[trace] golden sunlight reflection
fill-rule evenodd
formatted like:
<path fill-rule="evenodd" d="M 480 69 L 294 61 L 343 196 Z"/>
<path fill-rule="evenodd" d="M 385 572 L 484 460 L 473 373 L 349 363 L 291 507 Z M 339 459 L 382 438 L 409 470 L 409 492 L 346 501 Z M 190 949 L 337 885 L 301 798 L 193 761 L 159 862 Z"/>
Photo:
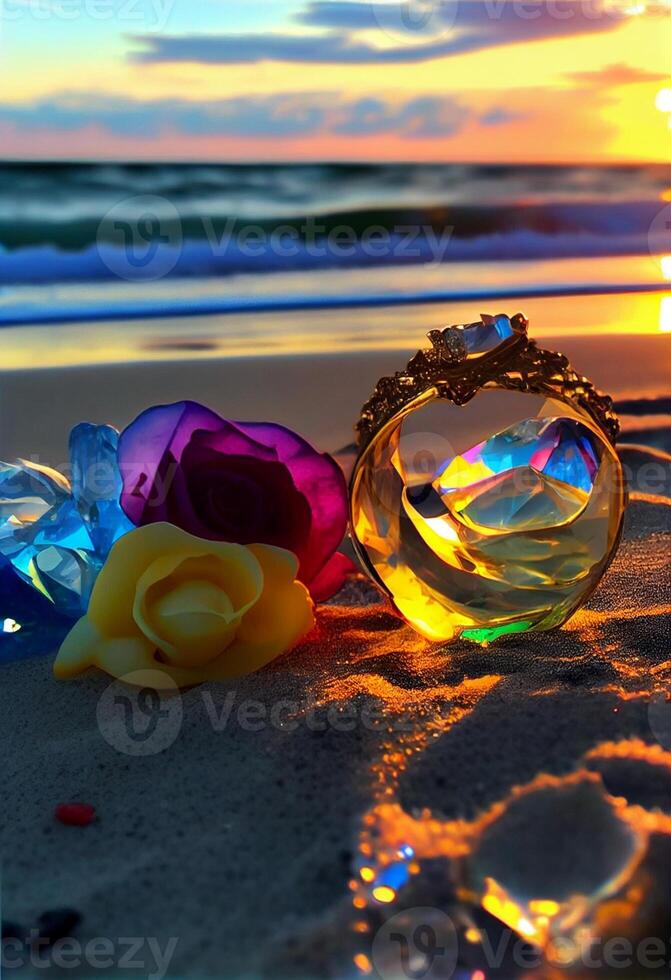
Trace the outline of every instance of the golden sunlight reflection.
<path fill-rule="evenodd" d="M 666 333 L 671 333 L 671 295 L 670 297 L 666 297 L 661 300 L 660 311 L 660 331 Z"/>
<path fill-rule="evenodd" d="M 351 882 L 357 918 L 354 932 L 365 933 L 367 913 L 376 921 L 382 906 L 390 906 L 399 900 L 403 888 L 422 874 L 422 861 L 445 860 L 445 876 L 454 883 L 457 905 L 447 909 L 468 943 L 475 945 L 485 941 L 475 910 L 479 907 L 523 939 L 534 945 L 557 964 L 556 947 L 567 941 L 577 950 L 588 948 L 595 936 L 609 935 L 624 905 L 639 929 L 644 892 L 638 885 L 652 834 L 671 834 L 671 822 L 667 815 L 607 791 L 598 767 L 612 759 L 628 764 L 638 760 L 671 770 L 671 753 L 633 741 L 598 745 L 587 753 L 575 771 L 560 777 L 542 773 L 527 785 L 511 789 L 511 793 L 472 821 L 443 819 L 426 808 L 412 817 L 396 803 L 379 803 L 364 819 L 359 848 L 359 878 Z M 576 861 L 568 862 L 559 879 L 547 883 L 546 894 L 537 897 L 527 892 L 538 876 L 528 861 L 520 878 L 519 865 L 514 856 L 522 848 L 547 848 L 547 825 L 555 820 L 575 822 L 577 835 L 591 834 L 605 849 L 590 869 L 575 874 Z M 572 890 L 573 875 L 588 891 Z M 498 876 L 483 873 L 484 868 L 493 866 Z"/>
<path fill-rule="evenodd" d="M 658 92 L 655 103 L 658 110 L 667 113 L 671 113 L 671 88 L 664 88 Z"/>
<path fill-rule="evenodd" d="M 365 817 L 360 841 L 359 878 L 351 882 L 357 914 L 396 902 L 403 887 L 422 873 L 422 861 L 445 859 L 445 876 L 452 877 L 461 912 L 451 909 L 452 916 L 462 921 L 465 940 L 476 945 L 482 937 L 468 910 L 479 906 L 518 935 L 544 950 L 563 936 L 588 941 L 592 933 L 590 923 L 600 904 L 629 886 L 645 855 L 650 833 L 668 833 L 671 829 L 667 815 L 646 809 L 607 792 L 598 771 L 593 771 L 600 761 L 612 757 L 627 760 L 646 758 L 638 744 L 621 743 L 614 749 L 607 743 L 590 751 L 576 771 L 560 778 L 542 773 L 529 784 L 516 788 L 474 820 L 445 820 L 425 809 L 411 817 L 396 803 L 380 803 Z M 566 867 L 566 877 L 547 884 L 547 894 L 536 897 L 525 893 L 538 875 L 527 866 L 520 879 L 518 865 L 509 859 L 523 844 L 515 835 L 522 834 L 528 848 L 547 846 L 545 820 L 537 819 L 542 812 L 550 823 L 559 812 L 558 820 L 589 821 L 587 831 L 602 842 L 610 841 L 609 857 L 585 875 L 584 868 L 577 877 L 589 890 L 583 894 L 570 890 L 573 871 Z M 655 749 L 650 753 L 656 765 L 671 766 L 671 754 Z M 483 873 L 483 868 L 494 866 L 498 876 Z M 366 932 L 359 917 L 356 932 Z"/>
<path fill-rule="evenodd" d="M 226 361 L 232 358 L 280 357 L 288 355 L 357 354 L 367 351 L 414 349 L 425 342 L 425 332 L 442 324 L 462 322 L 465 306 L 478 313 L 480 304 L 461 301 L 378 307 L 363 309 L 231 314 L 184 318 L 173 317 L 82 325 L 63 323 L 55 333 L 53 326 L 10 326 L 3 329 L 3 371 L 98 365 L 108 368 L 133 363 L 184 362 Z M 533 287 L 566 280 L 580 285 L 587 279 L 610 286 L 622 282 L 659 286 L 659 292 L 527 297 L 486 300 L 489 310 L 522 310 L 531 322 L 531 334 L 537 339 L 564 337 L 609 337 L 626 334 L 643 335 L 657 333 L 659 302 L 664 293 L 664 279 L 671 282 L 668 255 L 617 257 L 587 263 L 583 260 L 555 260 L 554 269 L 542 261 L 526 272 Z M 393 279 L 377 272 L 378 291 L 445 290 L 446 269 L 418 271 L 413 267 L 411 278 L 405 269 L 394 269 Z M 480 284 L 494 293 L 499 286 L 508 289 L 520 271 L 476 265 L 482 277 Z M 348 288 L 361 292 L 371 288 L 370 279 L 352 274 Z M 181 298 L 199 295 L 201 280 L 182 286 Z M 93 298 L 87 294 L 78 299 L 92 304 Z M 284 280 L 288 290 L 297 286 Z M 0 296 L 0 312 L 6 308 Z"/>
<path fill-rule="evenodd" d="M 567 942 L 578 955 L 599 937 L 648 935 L 652 901 L 647 883 L 654 841 L 671 835 L 671 813 L 639 793 L 642 781 L 632 777 L 632 766 L 651 770 L 644 784 L 658 786 L 671 777 L 671 751 L 636 740 L 600 741 L 576 755 L 572 770 L 560 775 L 542 770 L 528 782 L 510 788 L 467 818 L 458 813 L 448 816 L 425 806 L 408 807 L 402 803 L 402 781 L 434 740 L 450 737 L 486 700 L 504 701 L 508 671 L 493 672 L 506 661 L 492 657 L 487 675 L 475 677 L 469 652 L 455 645 L 452 653 L 423 639 L 391 615 L 385 602 L 370 607 L 325 607 L 316 634 L 295 653 L 310 659 L 320 656 L 326 644 L 338 646 L 343 671 L 324 670 L 312 694 L 322 707 L 374 701 L 382 706 L 379 750 L 369 770 L 371 804 L 361 820 L 350 884 L 352 960 L 360 975 L 372 973 L 371 941 L 382 923 L 407 908 L 439 902 L 474 955 L 471 976 L 478 976 L 477 959 L 490 941 L 493 919 L 533 946 L 559 977 L 572 962 L 560 960 Z M 581 611 L 568 625 L 568 649 L 577 653 L 552 654 L 553 662 L 582 661 L 586 650 L 608 667 L 594 693 L 612 700 L 614 717 L 629 704 L 635 712 L 666 684 L 670 664 L 652 664 L 634 650 L 611 642 L 612 613 L 598 607 Z M 614 561 L 611 574 L 622 575 L 646 553 L 646 566 L 654 576 L 667 560 L 663 542 L 631 543 Z M 529 854 L 545 854 L 567 823 L 571 828 L 561 839 L 570 857 L 546 864 L 539 860 L 519 861 L 516 857 L 523 849 Z M 663 601 L 652 609 L 618 605 L 618 618 L 635 622 L 641 615 L 659 621 L 671 608 Z M 529 698 L 541 698 L 558 693 L 541 671 Z M 432 892 L 438 872 L 448 898 L 438 900 Z"/>

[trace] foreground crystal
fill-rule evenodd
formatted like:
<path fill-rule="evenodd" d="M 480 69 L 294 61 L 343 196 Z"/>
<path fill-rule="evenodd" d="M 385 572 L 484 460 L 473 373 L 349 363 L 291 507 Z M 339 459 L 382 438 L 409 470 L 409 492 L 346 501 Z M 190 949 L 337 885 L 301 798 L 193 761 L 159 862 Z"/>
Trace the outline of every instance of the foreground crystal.
<path fill-rule="evenodd" d="M 463 408 L 439 398 L 433 389 L 410 404 L 376 434 L 357 466 L 352 493 L 352 515 L 355 538 L 369 565 L 401 613 L 425 636 L 443 641 L 459 635 L 480 642 L 531 629 L 548 629 L 564 622 L 595 587 L 617 543 L 623 514 L 624 496 L 621 468 L 614 450 L 591 417 L 560 400 L 534 394 L 497 389 L 483 389 Z"/>
<path fill-rule="evenodd" d="M 111 427 L 82 423 L 74 428 L 70 436 L 70 458 L 72 473 L 72 488 L 64 477 L 56 471 L 22 460 L 13 465 L 0 462 L 0 555 L 9 560 L 18 575 L 45 595 L 65 614 L 78 617 L 86 608 L 95 579 L 114 541 L 133 527 L 119 505 L 121 481 L 117 463 L 118 432 Z"/>
<path fill-rule="evenodd" d="M 540 776 L 526 787 L 519 787 L 484 824 L 463 866 L 464 891 L 476 895 L 486 911 L 527 940 L 543 948 L 564 946 L 577 961 L 581 946 L 591 939 L 587 925 L 604 899 L 619 892 L 628 883 L 642 860 L 648 844 L 646 831 L 624 817 L 620 802 L 607 794 L 600 779 L 585 771 L 558 778 Z"/>

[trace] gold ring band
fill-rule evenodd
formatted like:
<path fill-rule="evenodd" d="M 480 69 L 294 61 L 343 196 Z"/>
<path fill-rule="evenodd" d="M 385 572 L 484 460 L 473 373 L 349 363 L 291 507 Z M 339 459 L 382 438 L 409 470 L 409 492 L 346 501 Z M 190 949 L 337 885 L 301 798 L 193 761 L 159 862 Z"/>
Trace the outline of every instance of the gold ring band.
<path fill-rule="evenodd" d="M 405 370 L 379 380 L 372 395 L 362 408 L 357 428 L 360 444 L 364 446 L 381 425 L 429 387 L 436 386 L 441 396 L 457 405 L 465 405 L 487 382 L 524 391 L 551 392 L 572 400 L 589 412 L 614 445 L 620 428 L 611 397 L 596 390 L 592 382 L 576 373 L 563 354 L 539 348 L 534 340 L 528 337 L 528 321 L 520 312 L 509 319 L 502 314 L 495 317 L 483 314 L 479 322 L 432 331 L 428 335 L 432 347 L 420 350 L 411 358 Z M 464 332 L 507 319 L 512 329 L 512 335 L 502 341 L 496 349 L 475 357 L 469 356 L 464 339 Z"/>
<path fill-rule="evenodd" d="M 592 594 L 614 554 L 621 534 L 626 495 L 622 470 L 614 445 L 620 426 L 610 397 L 597 391 L 592 382 L 575 372 L 564 355 L 539 348 L 528 336 L 526 317 L 499 315 L 429 333 L 431 348 L 416 352 L 404 370 L 379 381 L 358 422 L 360 449 L 350 487 L 352 538 L 362 564 L 408 622 L 430 639 L 445 641 L 460 637 L 485 643 L 509 634 L 550 629 L 562 624 Z"/>

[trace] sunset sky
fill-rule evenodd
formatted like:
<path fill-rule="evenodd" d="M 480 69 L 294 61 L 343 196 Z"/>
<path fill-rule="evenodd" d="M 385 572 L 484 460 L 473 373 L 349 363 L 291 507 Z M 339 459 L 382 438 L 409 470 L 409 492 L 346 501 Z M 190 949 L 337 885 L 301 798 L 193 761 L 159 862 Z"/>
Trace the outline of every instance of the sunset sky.
<path fill-rule="evenodd" d="M 547 162 L 671 161 L 671 98 L 658 95 L 671 86 L 671 0 L 555 0 L 412 0 L 399 3 L 365 0 L 101 0 L 0 0 L 0 154 L 4 158 L 235 160 L 373 160 Z"/>

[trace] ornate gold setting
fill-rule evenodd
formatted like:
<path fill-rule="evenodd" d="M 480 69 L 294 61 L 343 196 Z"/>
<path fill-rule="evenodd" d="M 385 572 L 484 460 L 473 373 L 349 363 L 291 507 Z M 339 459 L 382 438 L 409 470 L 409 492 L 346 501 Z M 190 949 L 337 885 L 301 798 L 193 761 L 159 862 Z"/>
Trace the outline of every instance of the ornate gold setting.
<path fill-rule="evenodd" d="M 557 396 L 586 410 L 614 445 L 620 428 L 611 397 L 597 390 L 591 381 L 575 372 L 563 354 L 539 348 L 534 340 L 528 337 L 528 320 L 519 312 L 509 320 L 514 333 L 490 352 L 474 356 L 468 354 L 464 343 L 462 326 L 454 326 L 441 330 L 432 330 L 428 335 L 432 347 L 419 350 L 410 360 L 405 370 L 380 379 L 373 394 L 362 408 L 357 427 L 360 449 L 364 449 L 376 431 L 413 400 L 430 388 L 435 388 L 439 396 L 459 405 L 464 405 L 482 388 L 488 385 Z M 494 318 L 482 315 L 482 324 Z"/>

